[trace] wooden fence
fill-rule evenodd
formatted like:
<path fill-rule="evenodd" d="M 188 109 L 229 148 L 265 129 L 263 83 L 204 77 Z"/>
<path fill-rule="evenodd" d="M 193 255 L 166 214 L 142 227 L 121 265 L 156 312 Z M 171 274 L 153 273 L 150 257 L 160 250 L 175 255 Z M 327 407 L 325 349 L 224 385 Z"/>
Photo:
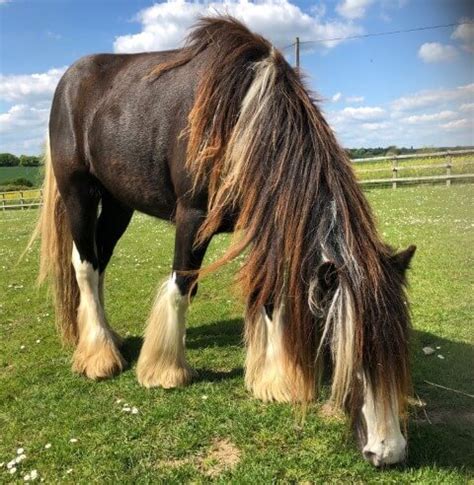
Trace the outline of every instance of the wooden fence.
<path fill-rule="evenodd" d="M 460 156 L 474 155 L 474 149 L 463 150 L 427 153 L 412 155 L 403 155 L 365 158 L 352 160 L 356 167 L 356 172 L 360 175 L 365 172 L 387 174 L 386 178 L 373 178 L 360 180 L 360 184 L 372 186 L 391 186 L 395 189 L 402 184 L 411 184 L 444 182 L 449 187 L 452 181 L 474 181 L 474 172 L 452 174 L 452 170 Z M 6 192 L 0 193 L 0 209 L 4 210 L 11 209 L 26 209 L 40 206 L 42 199 L 42 189 Z M 445 173 L 441 175 L 430 175 L 399 177 L 399 173 L 408 170 L 429 170 L 444 169 Z M 400 166 L 400 161 L 412 159 L 425 159 L 434 158 L 444 159 L 443 163 L 408 166 Z M 374 167 L 357 170 L 357 165 L 363 163 L 374 164 Z M 474 165 L 474 159 L 462 160 L 463 167 Z M 389 167 L 376 167 L 380 162 L 390 162 Z"/>
<path fill-rule="evenodd" d="M 394 190 L 401 184 L 411 184 L 445 182 L 449 187 L 452 181 L 470 181 L 474 180 L 474 172 L 452 174 L 452 170 L 460 156 L 466 156 L 474 154 L 474 149 L 462 150 L 439 152 L 405 155 L 400 155 L 354 159 L 351 161 L 355 164 L 365 163 L 376 164 L 382 162 L 390 162 L 390 168 L 385 167 L 381 168 L 373 167 L 366 169 L 356 171 L 359 175 L 365 172 L 391 172 L 391 176 L 381 178 L 363 179 L 359 181 L 364 185 L 391 185 Z M 446 174 L 440 175 L 427 175 L 404 177 L 400 177 L 398 173 L 408 170 L 425 171 L 423 170 L 444 169 Z M 428 158 L 439 158 L 442 163 L 407 166 L 400 166 L 399 161 L 415 159 L 426 159 Z M 462 164 L 469 167 L 474 164 L 474 159 L 463 160 Z"/>

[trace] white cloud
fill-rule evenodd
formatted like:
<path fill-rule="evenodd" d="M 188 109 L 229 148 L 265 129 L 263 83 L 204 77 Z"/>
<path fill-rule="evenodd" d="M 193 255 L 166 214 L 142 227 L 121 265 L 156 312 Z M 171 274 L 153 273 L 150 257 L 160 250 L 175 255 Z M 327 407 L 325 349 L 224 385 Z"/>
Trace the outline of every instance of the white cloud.
<path fill-rule="evenodd" d="M 24 75 L 0 75 L 0 99 L 7 101 L 16 101 L 28 99 L 39 99 L 52 96 L 59 80 L 66 69 L 66 67 L 60 68 L 53 68 L 44 73 L 39 73 Z"/>
<path fill-rule="evenodd" d="M 384 109 L 380 107 L 347 107 L 338 113 L 343 117 L 341 118 L 346 118 L 360 120 L 369 120 L 380 119 L 385 113 Z"/>
<path fill-rule="evenodd" d="M 213 1 L 205 3 L 182 0 L 169 0 L 162 3 L 157 3 L 140 11 L 135 18 L 143 25 L 140 33 L 120 36 L 115 39 L 114 46 L 115 52 L 135 52 L 172 49 L 180 46 L 186 36 L 187 31 L 200 15 L 214 15 L 218 13 L 227 13 L 235 16 L 246 23 L 251 29 L 267 37 L 278 47 L 283 47 L 293 43 L 296 36 L 300 37 L 301 41 L 319 39 L 348 36 L 363 33 L 363 28 L 351 22 L 335 20 L 323 20 L 324 9 L 310 9 L 309 13 L 303 11 L 297 6 L 286 0 L 262 0 L 258 2 L 252 2 L 248 0 L 226 0 L 225 2 Z M 321 43 L 326 48 L 335 47 L 340 41 Z"/>
<path fill-rule="evenodd" d="M 465 85 L 450 89 L 426 90 L 420 91 L 412 95 L 401 97 L 392 102 L 392 108 L 396 111 L 407 111 L 430 106 L 439 108 L 440 106 L 452 101 L 472 101 L 474 94 L 474 83 Z"/>
<path fill-rule="evenodd" d="M 5 133 L 18 128 L 31 127 L 43 125 L 47 121 L 49 113 L 49 108 L 41 108 L 29 106 L 25 104 L 13 105 L 6 113 L 0 113 L 0 133 Z"/>
<path fill-rule="evenodd" d="M 49 115 L 49 106 L 44 107 L 42 102 L 37 105 L 32 106 L 25 104 L 18 104 L 14 105 L 6 112 L 0 114 L 0 131 L 1 137 L 0 152 L 11 152 L 17 154 L 40 154 L 42 150 L 45 138 L 47 122 Z"/>
<path fill-rule="evenodd" d="M 463 103 L 459 108 L 459 110 L 463 112 L 467 112 L 474 111 L 474 103 Z"/>
<path fill-rule="evenodd" d="M 340 92 L 338 92 L 334 94 L 331 99 L 333 102 L 337 102 L 341 100 L 342 96 L 342 93 Z"/>
<path fill-rule="evenodd" d="M 362 123 L 361 127 L 362 127 L 363 130 L 372 131 L 378 131 L 386 128 L 390 126 L 388 122 L 382 122 L 378 123 L 376 122 L 374 123 Z"/>
<path fill-rule="evenodd" d="M 445 124 L 442 124 L 441 127 L 446 130 L 460 130 L 468 128 L 472 128 L 474 127 L 474 123 L 472 119 L 470 120 L 466 118 L 462 119 L 460 119 L 449 122 Z M 471 135 L 472 137 L 472 132 Z"/>
<path fill-rule="evenodd" d="M 425 43 L 419 48 L 418 55 L 425 63 L 432 63 L 450 61 L 456 58 L 458 54 L 457 50 L 454 46 L 443 44 L 436 42 L 431 42 L 429 43 Z"/>
<path fill-rule="evenodd" d="M 467 18 L 462 18 L 459 22 L 471 22 L 469 23 L 465 23 L 457 27 L 451 36 L 451 38 L 460 41 L 462 44 L 463 49 L 471 53 L 474 53 L 474 20 Z"/>
<path fill-rule="evenodd" d="M 342 16 L 348 19 L 358 19 L 364 17 L 367 9 L 373 2 L 373 0 L 344 0 L 336 6 L 336 11 Z"/>
<path fill-rule="evenodd" d="M 359 103 L 364 102 L 365 99 L 364 96 L 350 96 L 345 98 L 348 103 Z"/>
<path fill-rule="evenodd" d="M 7 151 L 19 154 L 38 154 L 42 151 L 50 109 L 51 99 L 58 82 L 67 67 L 53 68 L 43 73 L 15 75 L 0 75 L 0 100 L 9 107 L 0 114 L 0 130 L 1 136 L 0 151 Z"/>
<path fill-rule="evenodd" d="M 415 124 L 431 122 L 436 121 L 440 121 L 452 119 L 456 117 L 457 113 L 449 110 L 445 110 L 440 112 L 428 114 L 414 115 L 404 118 L 400 121 L 410 124 Z"/>

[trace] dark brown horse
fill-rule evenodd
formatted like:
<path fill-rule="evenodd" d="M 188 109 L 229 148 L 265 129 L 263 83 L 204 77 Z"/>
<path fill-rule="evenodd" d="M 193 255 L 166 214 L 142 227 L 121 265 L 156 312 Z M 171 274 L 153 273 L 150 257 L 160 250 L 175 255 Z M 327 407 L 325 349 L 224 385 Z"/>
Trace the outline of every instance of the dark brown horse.
<path fill-rule="evenodd" d="M 120 351 L 120 339 L 106 321 L 103 298 L 104 273 L 116 244 L 136 210 L 173 222 L 177 228 L 172 277 L 162 286 L 151 314 L 137 367 L 138 382 L 143 386 L 172 388 L 190 383 L 193 373 L 184 356 L 185 314 L 207 246 L 215 233 L 236 230 L 237 237 L 219 265 L 246 250 L 246 260 L 238 275 L 247 297 L 245 328 L 247 351 L 245 383 L 254 396 L 266 401 L 309 401 L 316 397 L 323 357 L 329 349 L 333 362 L 332 401 L 350 412 L 362 439 L 364 457 L 376 465 L 395 464 L 405 457 L 406 441 L 400 430 L 410 386 L 408 355 L 409 315 L 404 288 L 406 271 L 415 247 L 398 254 L 380 240 L 369 206 L 353 174 L 349 159 L 336 140 L 298 74 L 268 42 L 231 18 L 202 19 L 192 32 L 185 48 L 175 51 L 126 55 L 95 55 L 81 59 L 68 69 L 57 88 L 51 109 L 45 197 L 39 228 L 42 238 L 41 277 L 51 276 L 55 291 L 57 321 L 65 339 L 76 344 L 72 369 L 93 379 L 109 377 L 125 368 Z"/>

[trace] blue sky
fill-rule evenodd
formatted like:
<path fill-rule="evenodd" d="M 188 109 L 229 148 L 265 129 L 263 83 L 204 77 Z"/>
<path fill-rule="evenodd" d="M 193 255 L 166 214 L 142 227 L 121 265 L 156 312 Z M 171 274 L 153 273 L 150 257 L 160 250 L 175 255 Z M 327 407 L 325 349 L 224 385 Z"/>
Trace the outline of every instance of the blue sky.
<path fill-rule="evenodd" d="M 46 128 L 50 102 L 56 84 L 65 68 L 83 55 L 95 52 L 133 52 L 177 47 L 197 15 L 217 10 L 235 13 L 252 28 L 270 38 L 278 48 L 293 43 L 296 34 L 304 41 L 453 23 L 474 19 L 474 3 L 462 0 L 339 0 L 318 2 L 289 0 L 234 1 L 201 3 L 176 0 L 160 3 L 141 0 L 0 0 L 0 152 L 39 153 Z M 457 27 L 345 41 L 304 44 L 301 62 L 309 84 L 321 99 L 321 106 L 343 145 L 349 147 L 372 146 L 429 146 L 474 144 L 474 24 Z M 294 62 L 290 48 L 285 51 L 289 61 Z"/>

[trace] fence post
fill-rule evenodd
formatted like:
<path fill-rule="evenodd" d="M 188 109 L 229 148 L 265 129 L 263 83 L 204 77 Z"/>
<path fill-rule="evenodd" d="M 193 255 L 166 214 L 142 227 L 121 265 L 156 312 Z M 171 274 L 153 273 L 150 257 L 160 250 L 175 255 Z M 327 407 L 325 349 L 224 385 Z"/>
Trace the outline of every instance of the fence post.
<path fill-rule="evenodd" d="M 21 209 L 24 210 L 24 195 L 23 191 L 20 191 L 20 201 Z"/>
<path fill-rule="evenodd" d="M 395 157 L 392 161 L 392 189 L 396 189 L 397 187 L 397 179 L 398 173 L 397 160 Z"/>
<path fill-rule="evenodd" d="M 451 178 L 449 178 L 451 175 L 452 162 L 452 158 L 450 152 L 448 151 L 446 155 L 447 160 L 446 165 L 446 176 L 448 177 L 446 180 L 446 186 L 449 187 L 451 186 Z"/>
<path fill-rule="evenodd" d="M 6 209 L 6 202 L 5 193 L 0 194 L 2 195 L 2 208 L 4 212 Z"/>
<path fill-rule="evenodd" d="M 295 64 L 297 69 L 301 68 L 300 67 L 300 38 L 298 37 L 296 37 L 295 48 Z"/>

